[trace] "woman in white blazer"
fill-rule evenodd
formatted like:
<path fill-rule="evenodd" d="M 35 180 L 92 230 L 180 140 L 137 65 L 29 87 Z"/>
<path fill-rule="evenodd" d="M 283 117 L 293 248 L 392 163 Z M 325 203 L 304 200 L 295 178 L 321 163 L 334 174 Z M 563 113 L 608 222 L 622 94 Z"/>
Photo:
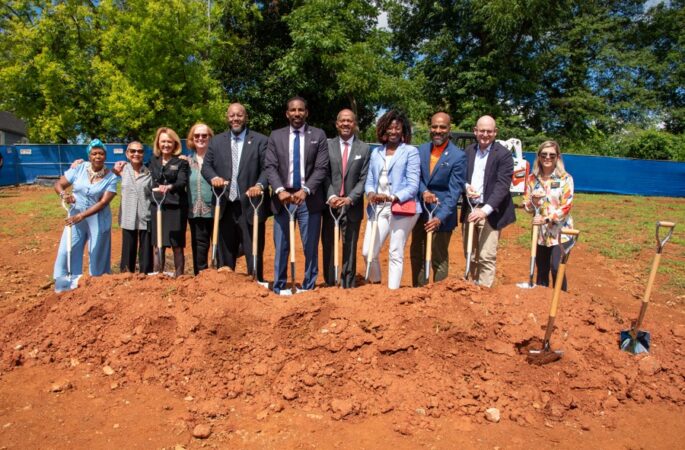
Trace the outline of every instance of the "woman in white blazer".
<path fill-rule="evenodd" d="M 370 257 L 372 262 L 369 273 L 369 282 L 380 282 L 381 276 L 378 255 L 385 240 L 390 234 L 389 255 L 388 288 L 399 289 L 402 276 L 405 244 L 421 212 L 418 194 L 420 175 L 420 162 L 418 150 L 409 144 L 411 140 L 411 125 L 405 114 L 395 110 L 390 110 L 379 119 L 376 127 L 378 140 L 383 144 L 372 152 L 365 187 L 369 205 L 367 209 L 368 219 L 363 246 L 362 253 L 368 264 Z M 376 234 L 373 240 L 373 249 L 370 249 L 374 220 L 377 220 Z"/>

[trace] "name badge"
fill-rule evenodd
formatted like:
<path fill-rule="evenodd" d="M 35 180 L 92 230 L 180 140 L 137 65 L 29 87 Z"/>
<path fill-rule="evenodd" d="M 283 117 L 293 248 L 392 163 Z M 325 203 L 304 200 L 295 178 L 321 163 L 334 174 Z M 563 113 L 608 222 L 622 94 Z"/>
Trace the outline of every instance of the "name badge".
<path fill-rule="evenodd" d="M 178 166 L 176 165 L 170 165 L 169 168 L 171 170 L 178 170 Z"/>
<path fill-rule="evenodd" d="M 560 182 L 556 181 L 551 183 L 551 188 L 554 189 L 559 188 L 560 186 Z"/>

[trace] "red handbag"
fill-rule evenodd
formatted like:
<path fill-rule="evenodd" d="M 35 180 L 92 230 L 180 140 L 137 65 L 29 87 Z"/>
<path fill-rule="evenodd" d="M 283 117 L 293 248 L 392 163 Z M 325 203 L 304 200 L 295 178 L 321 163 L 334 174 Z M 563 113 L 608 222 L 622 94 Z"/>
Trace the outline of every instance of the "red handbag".
<path fill-rule="evenodd" d="M 392 203 L 391 210 L 392 214 L 406 216 L 411 216 L 416 214 L 416 202 L 413 198 L 402 203 L 396 202 Z"/>

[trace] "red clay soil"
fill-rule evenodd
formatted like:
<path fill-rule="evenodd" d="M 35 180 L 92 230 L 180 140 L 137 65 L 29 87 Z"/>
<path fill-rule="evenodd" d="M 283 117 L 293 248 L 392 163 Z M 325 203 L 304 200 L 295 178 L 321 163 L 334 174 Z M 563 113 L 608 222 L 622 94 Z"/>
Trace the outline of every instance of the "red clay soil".
<path fill-rule="evenodd" d="M 353 290 L 322 288 L 292 297 L 278 297 L 247 279 L 240 266 L 237 273 L 209 270 L 196 277 L 171 278 L 126 274 L 81 279 L 78 290 L 55 295 L 45 275 L 50 273 L 60 224 L 56 219 L 57 231 L 33 237 L 44 244 L 27 250 L 24 238 L 2 239 L 5 250 L 0 256 L 0 315 L 0 448 L 420 448 L 527 448 L 531 447 L 678 448 L 685 436 L 685 361 L 681 352 L 685 338 L 685 319 L 674 295 L 656 296 L 644 327 L 652 332 L 652 353 L 636 356 L 618 350 L 618 331 L 628 328 L 639 307 L 640 281 L 580 246 L 573 250 L 568 268 L 571 293 L 563 293 L 551 343 L 554 350 L 564 350 L 562 359 L 540 367 L 526 362 L 527 350 L 540 348 L 551 297 L 550 288 L 520 289 L 514 283 L 527 279 L 527 254 L 509 242 L 524 228 L 510 227 L 500 258 L 498 285 L 489 291 L 458 279 L 463 270 L 459 236 L 453 237 L 450 281 L 418 289 L 406 287 L 393 292 L 380 285 L 365 285 Z M 114 231 L 113 261 L 118 262 L 119 233 Z M 24 188 L 21 195 L 38 195 L 42 190 Z M 486 418 L 497 408 L 499 423 Z M 408 285 L 408 260 L 403 284 Z"/>

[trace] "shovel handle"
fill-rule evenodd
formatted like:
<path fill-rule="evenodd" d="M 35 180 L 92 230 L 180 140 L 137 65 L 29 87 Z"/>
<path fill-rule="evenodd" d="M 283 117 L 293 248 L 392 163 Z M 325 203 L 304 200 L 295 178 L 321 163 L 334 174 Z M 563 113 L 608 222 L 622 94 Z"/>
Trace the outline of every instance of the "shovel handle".
<path fill-rule="evenodd" d="M 213 228 L 212 241 L 215 246 L 218 244 L 219 222 L 221 209 L 219 203 L 217 203 L 215 207 L 214 213 Z"/>
<path fill-rule="evenodd" d="M 664 221 L 659 221 L 658 223 L 657 221 L 657 226 L 670 228 L 674 228 L 676 224 L 674 222 Z"/>
<path fill-rule="evenodd" d="M 467 232 L 467 253 L 471 255 L 473 248 L 473 240 L 474 222 L 469 222 Z"/>
<path fill-rule="evenodd" d="M 432 259 L 432 248 L 433 232 L 431 231 L 427 232 L 426 251 L 426 261 L 431 261 Z"/>
<path fill-rule="evenodd" d="M 337 222 L 336 223 L 334 227 L 334 263 L 335 267 L 339 267 L 339 244 L 340 232 L 340 228 Z"/>
<path fill-rule="evenodd" d="M 551 318 L 555 318 L 557 312 L 560 295 L 561 290 L 565 273 L 566 264 L 562 262 L 559 266 L 554 287 L 552 302 L 549 315 Z"/>
<path fill-rule="evenodd" d="M 252 234 L 252 250 L 253 258 L 257 258 L 258 246 L 258 236 L 259 216 L 256 209 L 253 215 Z"/>
<path fill-rule="evenodd" d="M 580 234 L 580 230 L 567 228 L 563 228 L 561 231 L 561 234 L 569 235 L 573 236 L 577 236 Z"/>
<path fill-rule="evenodd" d="M 539 232 L 539 225 L 533 225 L 532 231 L 531 246 L 531 257 L 533 260 L 536 256 L 537 250 L 537 244 Z"/>
<path fill-rule="evenodd" d="M 157 244 L 157 248 L 160 249 L 162 248 L 162 212 L 160 208 L 161 207 L 158 207 L 156 213 L 156 230 L 157 234 L 156 238 Z"/>
<path fill-rule="evenodd" d="M 290 262 L 295 264 L 295 222 L 294 217 L 291 216 L 291 218 L 289 221 L 289 244 Z"/>
<path fill-rule="evenodd" d="M 659 221 L 656 224 L 656 232 L 655 232 L 657 244 L 657 252 L 659 255 L 662 251 L 664 246 L 668 242 L 672 235 L 674 230 L 675 222 Z M 668 231 L 665 237 L 663 238 L 660 237 L 660 227 L 668 228 Z"/>

